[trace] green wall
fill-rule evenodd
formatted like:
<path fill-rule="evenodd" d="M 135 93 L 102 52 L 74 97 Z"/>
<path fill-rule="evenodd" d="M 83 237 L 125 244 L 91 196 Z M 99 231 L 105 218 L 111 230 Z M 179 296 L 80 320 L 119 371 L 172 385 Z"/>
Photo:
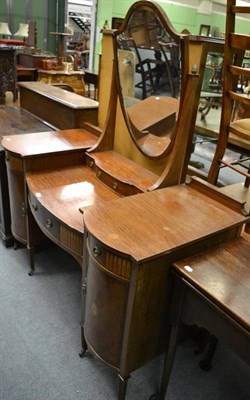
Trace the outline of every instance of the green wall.
<path fill-rule="evenodd" d="M 163 2 L 159 0 L 160 1 L 156 1 L 164 10 L 175 29 L 179 32 L 186 28 L 194 35 L 199 35 L 201 24 L 213 27 L 218 27 L 220 32 L 225 32 L 226 15 L 213 13 L 210 15 L 198 13 L 196 8 L 182 6 Z M 97 17 L 97 28 L 98 32 L 96 45 L 95 58 L 95 66 L 97 69 L 98 61 L 98 55 L 101 51 L 101 42 L 102 36 L 100 32 L 106 19 L 108 20 L 110 28 L 111 26 L 113 17 L 124 18 L 129 8 L 135 1 L 131 0 L 98 0 Z M 250 30 L 250 25 L 248 20 L 236 19 L 236 31 L 240 33 L 249 34 Z M 190 0 L 186 3 L 190 5 Z"/>
<path fill-rule="evenodd" d="M 220 32 L 225 32 L 225 15 L 212 13 L 211 15 L 202 14 L 197 12 L 196 8 L 188 7 L 166 3 L 159 0 L 156 3 L 159 3 L 167 15 L 175 29 L 180 32 L 185 28 L 189 30 L 192 34 L 199 34 L 201 24 L 218 27 Z M 28 0 L 30 6 L 28 11 L 30 19 L 36 20 L 37 28 L 37 47 L 47 51 L 56 52 L 56 37 L 49 33 L 56 30 L 56 6 L 57 0 Z M 96 32 L 97 32 L 94 62 L 97 69 L 98 65 L 99 55 L 101 51 L 102 36 L 101 31 L 105 21 L 108 20 L 109 26 L 111 27 L 113 17 L 124 18 L 129 8 L 135 1 L 133 0 L 98 0 L 97 9 L 97 21 Z M 12 0 L 12 26 L 9 28 L 15 33 L 20 22 L 24 23 L 29 20 L 25 15 L 27 0 L 16 0 Z M 64 17 L 66 0 L 58 0 L 58 30 L 64 33 Z M 250 28 L 248 20 L 237 19 L 236 24 L 236 30 L 240 33 L 249 34 Z M 0 0 L 0 21 L 4 22 L 8 22 L 7 9 L 7 0 Z M 189 0 L 186 4 L 190 4 Z"/>
<path fill-rule="evenodd" d="M 58 20 L 58 32 L 64 32 L 64 24 L 65 4 L 66 0 L 58 0 L 58 18 L 57 15 L 57 0 L 27 0 L 12 0 L 11 5 L 12 5 L 11 13 L 8 17 L 7 0 L 0 0 L 0 22 L 10 22 L 9 27 L 12 33 L 15 33 L 18 29 L 20 23 L 26 23 L 30 20 L 36 20 L 37 36 L 37 47 L 43 50 L 46 50 L 55 53 L 56 49 L 56 37 L 49 33 L 56 31 L 56 21 Z M 28 2 L 28 9 L 25 8 Z"/>

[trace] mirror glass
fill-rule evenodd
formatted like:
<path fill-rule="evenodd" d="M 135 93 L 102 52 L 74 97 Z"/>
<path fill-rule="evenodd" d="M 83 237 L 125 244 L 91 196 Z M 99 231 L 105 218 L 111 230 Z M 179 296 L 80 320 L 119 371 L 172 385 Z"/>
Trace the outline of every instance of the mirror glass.
<path fill-rule="evenodd" d="M 191 157 L 190 165 L 198 169 L 207 176 L 216 148 L 219 134 L 222 106 L 222 86 L 223 60 L 224 54 L 217 52 L 209 52 L 207 55 L 205 65 L 199 102 L 197 113 L 193 143 L 194 143 L 194 151 Z M 205 157 L 203 156 L 206 151 Z"/>
<path fill-rule="evenodd" d="M 142 6 L 134 9 L 124 26 L 119 29 L 115 36 L 117 55 L 118 71 L 121 93 L 122 104 L 127 124 L 134 141 L 139 149 L 149 157 L 163 157 L 170 148 L 178 115 L 180 90 L 180 80 L 181 72 L 179 36 L 171 33 L 171 29 L 158 10 L 147 6 Z"/>

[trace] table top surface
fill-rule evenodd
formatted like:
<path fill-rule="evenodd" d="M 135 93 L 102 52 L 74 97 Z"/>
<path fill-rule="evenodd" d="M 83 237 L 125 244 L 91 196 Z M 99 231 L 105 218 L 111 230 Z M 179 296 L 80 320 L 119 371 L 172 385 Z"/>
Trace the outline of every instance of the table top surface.
<path fill-rule="evenodd" d="M 23 88 L 34 92 L 42 95 L 58 102 L 72 109 L 80 110 L 89 109 L 98 109 L 99 103 L 92 99 L 78 95 L 78 94 L 67 91 L 49 84 L 38 81 L 32 82 L 19 82 L 18 85 L 21 89 Z M 22 97 L 22 91 L 21 94 Z"/>
<path fill-rule="evenodd" d="M 227 241 L 227 242 L 179 262 L 174 263 L 173 268 L 184 281 L 189 283 L 201 293 L 211 300 L 228 314 L 230 315 L 242 325 L 250 332 L 250 309 L 249 305 L 250 297 L 250 242 L 242 238 Z"/>
<path fill-rule="evenodd" d="M 38 72 L 38 74 L 50 75 L 61 76 L 59 75 L 76 76 L 84 76 L 85 74 L 86 73 L 82 70 L 74 70 L 70 71 L 62 70 L 51 70 L 39 69 Z"/>
<path fill-rule="evenodd" d="M 137 102 L 131 106 L 126 108 L 129 117 L 135 126 L 140 130 L 146 130 L 151 128 L 151 126 L 159 122 L 159 121 L 163 121 L 173 114 L 178 114 L 179 106 L 179 101 L 175 98 L 160 96 L 151 96 L 141 101 Z"/>
<path fill-rule="evenodd" d="M 67 167 L 67 169 L 50 170 L 46 171 L 29 173 L 27 177 L 27 182 L 29 189 L 37 199 L 41 205 L 55 217 L 64 223 L 71 229 L 83 236 L 83 216 L 79 209 L 83 210 L 94 205 L 106 202 L 117 198 L 120 196 L 97 180 L 94 173 L 83 165 L 77 166 Z"/>
<path fill-rule="evenodd" d="M 229 209 L 223 204 L 187 185 L 183 184 L 116 200 L 107 204 L 94 207 L 86 211 L 84 218 L 85 225 L 91 234 L 108 247 L 131 257 L 139 263 L 163 255 L 167 255 L 175 251 L 181 252 L 189 245 L 195 245 L 212 237 L 217 237 L 218 233 L 226 232 L 233 227 L 239 226 L 245 221 L 245 217 L 238 213 Z"/>
<path fill-rule="evenodd" d="M 82 129 L 71 129 L 67 130 L 63 130 L 44 132 L 39 132 L 27 135 L 23 135 L 3 136 L 2 144 L 5 149 L 22 157 L 30 157 L 37 155 L 47 154 L 66 151 L 89 148 L 95 144 L 98 138 L 94 135 Z"/>
<path fill-rule="evenodd" d="M 1 144 L 3 136 L 7 135 L 10 136 L 23 134 L 31 134 L 35 132 L 45 132 L 52 131 L 53 128 L 40 120 L 34 115 L 28 111 L 19 107 L 12 107 L 4 105 L 0 107 L 0 122 L 1 126 L 0 133 L 0 150 L 3 150 L 2 144 Z"/>

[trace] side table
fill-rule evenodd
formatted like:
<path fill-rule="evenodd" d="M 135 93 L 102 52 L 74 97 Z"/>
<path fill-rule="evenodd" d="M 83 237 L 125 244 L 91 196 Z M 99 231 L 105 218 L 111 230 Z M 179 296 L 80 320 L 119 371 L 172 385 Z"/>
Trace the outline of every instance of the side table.
<path fill-rule="evenodd" d="M 69 85 L 74 89 L 75 93 L 84 96 L 85 94 L 84 71 L 73 71 L 67 72 L 62 70 L 58 71 L 54 70 L 39 70 L 38 73 L 38 81 L 41 81 L 48 84 L 59 83 L 64 83 Z"/>

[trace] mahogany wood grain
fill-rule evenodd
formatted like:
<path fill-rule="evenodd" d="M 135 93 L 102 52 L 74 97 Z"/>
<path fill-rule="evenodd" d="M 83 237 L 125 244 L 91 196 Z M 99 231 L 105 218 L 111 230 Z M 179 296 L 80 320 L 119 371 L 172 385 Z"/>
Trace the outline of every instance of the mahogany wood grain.
<path fill-rule="evenodd" d="M 224 205 L 191 188 L 184 184 L 137 195 L 118 200 L 101 206 L 93 207 L 85 213 L 84 222 L 89 231 L 103 243 L 107 246 L 121 253 L 128 254 L 138 262 L 163 254 L 171 253 L 173 248 L 178 249 L 180 258 L 184 256 L 183 250 L 189 242 L 197 252 L 198 243 L 209 238 L 212 243 L 214 236 L 220 232 L 226 237 L 228 232 L 235 227 L 242 224 L 246 221 L 245 217 L 236 212 L 232 212 Z M 150 247 L 144 244 L 150 242 Z M 151 238 L 157 237 L 157 241 Z"/>
<path fill-rule="evenodd" d="M 248 302 L 250 291 L 250 244 L 241 237 L 232 241 L 227 242 L 199 254 L 191 258 L 180 261 L 173 265 L 173 269 L 179 273 L 184 278 L 198 289 L 202 293 L 210 298 L 216 304 L 220 307 L 248 330 L 250 336 L 250 310 Z M 193 270 L 190 272 L 184 267 L 188 264 Z"/>
<path fill-rule="evenodd" d="M 157 180 L 158 176 L 150 171 L 142 167 L 138 164 L 113 151 L 104 151 L 97 153 L 89 152 L 87 163 L 92 165 L 90 160 L 94 161 L 95 167 L 107 173 L 115 178 L 119 181 L 126 182 L 137 187 L 141 191 L 145 191 Z"/>
<path fill-rule="evenodd" d="M 238 237 L 246 218 L 238 212 L 231 210 L 221 203 L 188 185 L 184 184 L 146 193 L 143 193 L 94 206 L 84 212 L 84 241 L 82 315 L 82 342 L 83 354 L 87 347 L 98 358 L 118 372 L 119 382 L 119 400 L 125 399 L 126 386 L 130 373 L 163 352 L 168 334 L 167 316 L 170 292 L 169 269 L 172 263 L 195 254 L 232 238 Z"/>
<path fill-rule="evenodd" d="M 133 124 L 139 131 L 148 130 L 152 133 L 157 132 L 161 137 L 168 127 L 168 120 L 172 121 L 171 117 L 174 113 L 176 118 L 178 113 L 179 107 L 179 101 L 174 98 L 165 97 L 161 96 L 151 96 L 138 102 L 131 106 L 126 108 L 129 118 L 133 121 Z M 172 130 L 174 127 L 172 125 Z"/>
<path fill-rule="evenodd" d="M 67 129 L 69 130 L 64 130 L 45 132 L 39 132 L 28 135 L 16 135 L 9 137 L 10 136 L 3 137 L 2 146 L 8 151 L 24 158 L 28 157 L 32 157 L 44 154 L 47 155 L 47 154 L 73 151 L 81 149 L 83 150 L 92 146 L 97 141 L 97 137 L 83 129 Z"/>
<path fill-rule="evenodd" d="M 13 243 L 13 238 L 11 230 L 11 221 L 9 197 L 9 193 L 4 150 L 2 144 L 2 139 L 4 135 L 10 136 L 29 133 L 38 131 L 43 133 L 52 129 L 49 125 L 42 122 L 32 114 L 26 110 L 17 107 L 1 106 L 0 109 L 0 123 L 1 127 L 0 138 L 0 236 L 6 246 L 11 246 Z"/>
<path fill-rule="evenodd" d="M 245 203 L 245 207 L 248 212 L 249 215 L 250 213 L 250 193 L 249 188 L 244 186 L 244 183 L 238 183 L 230 185 L 220 188 L 220 190 L 221 192 L 229 196 L 231 196 L 239 200 L 240 201 Z"/>
<path fill-rule="evenodd" d="M 28 204 L 26 180 L 26 173 L 33 171 L 39 171 L 40 173 L 49 169 L 62 168 L 66 170 L 74 165 L 83 165 L 85 160 L 85 150 L 93 145 L 98 140 L 96 136 L 82 129 L 48 132 L 25 135 L 4 136 L 2 144 L 6 152 L 6 161 L 8 176 L 10 187 L 10 205 L 12 221 L 12 231 L 15 239 L 26 245 L 28 249 L 32 249 L 40 241 L 41 232 L 34 220 Z M 72 233 L 61 229 L 63 240 L 70 242 L 68 245 L 77 257 L 82 254 L 82 244 L 79 244 L 79 237 L 69 239 L 70 235 L 74 236 L 74 228 L 72 227 Z M 31 273 L 33 273 L 34 266 L 33 257 L 31 259 Z M 42 229 L 43 233 L 50 238 L 52 236 Z M 74 218 L 74 210 L 72 211 L 74 204 L 72 204 L 71 210 Z M 72 182 L 72 177 L 71 175 L 68 182 Z M 50 214 L 46 220 L 51 218 Z M 70 175 L 64 174 L 65 177 Z M 65 224 L 67 228 L 67 222 Z"/>
<path fill-rule="evenodd" d="M 88 98 L 86 98 L 75 93 L 72 93 L 42 82 L 19 82 L 20 100 L 20 106 L 35 114 L 40 118 L 50 123 L 58 129 L 82 128 L 86 121 L 97 125 L 97 118 L 98 102 Z"/>
<path fill-rule="evenodd" d="M 28 91 L 36 93 L 57 101 L 74 109 L 96 109 L 99 104 L 97 101 L 90 99 L 86 97 L 80 96 L 75 93 L 66 91 L 51 85 L 37 81 L 35 82 L 19 82 L 18 85 L 20 90 L 25 89 Z"/>
<path fill-rule="evenodd" d="M 177 340 L 182 326 L 181 322 L 206 328 L 212 336 L 214 344 L 220 340 L 233 349 L 244 361 L 250 365 L 250 312 L 248 299 L 250 290 L 250 270 L 249 257 L 250 243 L 241 237 L 217 246 L 194 256 L 174 263 L 171 270 L 173 285 L 173 290 L 170 302 L 170 307 L 166 316 L 171 326 L 171 332 L 166 344 L 166 353 L 160 389 L 158 394 L 154 394 L 150 399 L 163 400 L 167 391 L 177 346 Z M 200 363 L 201 367 L 211 368 L 211 353 L 209 357 Z"/>
<path fill-rule="evenodd" d="M 115 199 L 119 196 L 101 183 L 96 179 L 95 174 L 83 165 L 77 165 L 65 169 L 49 170 L 35 173 L 28 173 L 26 177 L 29 190 L 40 204 L 44 208 L 70 228 L 78 231 L 81 236 L 83 235 L 83 217 L 80 212 L 79 209 L 102 203 L 106 201 Z"/>

